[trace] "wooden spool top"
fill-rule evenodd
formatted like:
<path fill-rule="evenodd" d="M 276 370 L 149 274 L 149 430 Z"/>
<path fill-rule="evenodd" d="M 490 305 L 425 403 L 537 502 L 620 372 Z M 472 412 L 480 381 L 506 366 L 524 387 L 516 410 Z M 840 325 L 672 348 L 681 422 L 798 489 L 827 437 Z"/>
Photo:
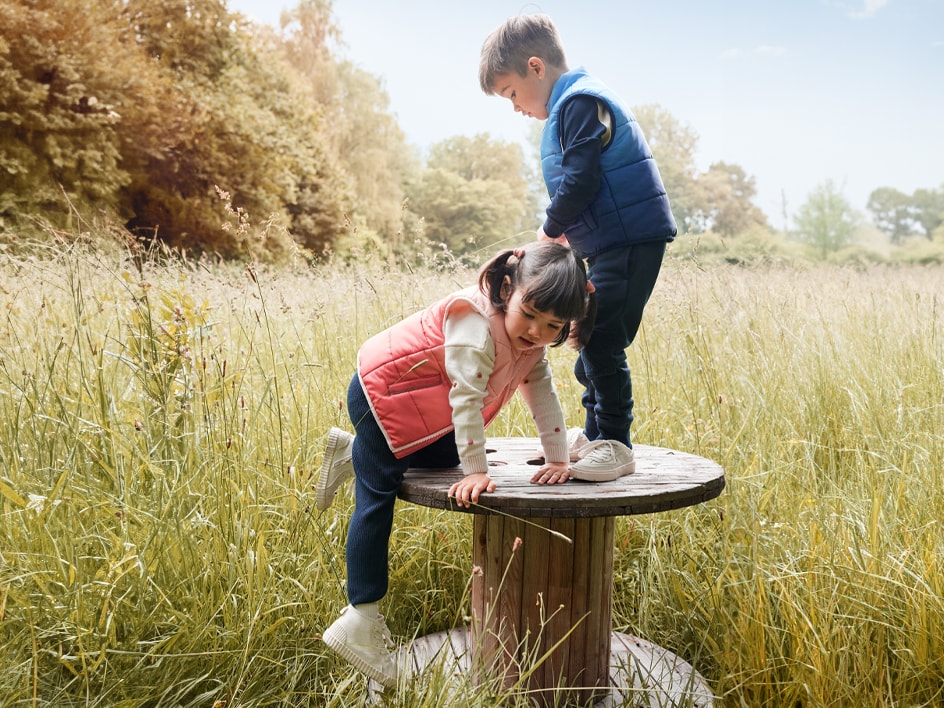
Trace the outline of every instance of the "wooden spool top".
<path fill-rule="evenodd" d="M 671 449 L 634 444 L 636 472 L 611 482 L 596 483 L 570 479 L 565 484 L 545 485 L 531 484 L 530 479 L 541 463 L 538 457 L 539 441 L 535 438 L 492 438 L 487 441 L 490 475 L 496 482 L 496 492 L 481 495 L 478 506 L 466 509 L 447 496 L 449 488 L 463 476 L 461 470 L 409 469 L 398 492 L 401 499 L 429 507 L 472 513 L 486 514 L 492 509 L 521 517 L 557 518 L 615 516 L 658 512 L 698 504 L 719 496 L 726 484 L 721 466 L 708 459 Z"/>

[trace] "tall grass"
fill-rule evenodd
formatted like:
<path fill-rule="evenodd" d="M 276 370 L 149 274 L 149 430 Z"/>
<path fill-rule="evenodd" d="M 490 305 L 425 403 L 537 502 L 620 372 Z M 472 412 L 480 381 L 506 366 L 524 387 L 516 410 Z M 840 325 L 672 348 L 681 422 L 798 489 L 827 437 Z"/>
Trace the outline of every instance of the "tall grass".
<path fill-rule="evenodd" d="M 352 500 L 344 493 L 327 513 L 313 511 L 312 488 L 329 426 L 349 427 L 343 404 L 358 345 L 370 334 L 473 278 L 473 273 L 436 263 L 406 271 L 375 263 L 272 269 L 127 257 L 71 247 L 0 259 L 0 661 L 0 706 L 349 706 L 366 699 L 366 682 L 323 647 L 319 634 L 344 604 L 344 541 Z M 635 441 L 696 452 L 724 465 L 729 485 L 719 499 L 695 508 L 618 520 L 614 628 L 645 637 L 683 656 L 707 678 L 724 705 L 927 705 L 944 701 L 943 489 L 944 455 L 944 277 L 939 269 L 700 269 L 670 261 L 649 306 L 643 330 L 630 352 L 636 395 Z M 402 505 L 391 542 L 391 591 L 383 606 L 393 633 L 403 639 L 461 625 L 468 612 L 470 522 L 465 516 Z M 388 706 L 490 705 L 527 700 L 476 689 L 434 671 L 380 698 Z M 574 353 L 562 348 L 551 353 L 570 424 L 579 424 L 578 388 L 570 373 Z M 533 434 L 524 406 L 515 402 L 491 429 L 493 435 Z"/>

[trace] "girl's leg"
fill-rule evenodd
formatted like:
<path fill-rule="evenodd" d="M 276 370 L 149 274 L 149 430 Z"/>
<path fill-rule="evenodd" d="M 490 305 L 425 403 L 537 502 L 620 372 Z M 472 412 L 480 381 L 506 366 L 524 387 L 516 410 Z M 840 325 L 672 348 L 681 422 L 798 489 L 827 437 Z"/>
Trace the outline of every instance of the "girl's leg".
<path fill-rule="evenodd" d="M 348 411 L 356 432 L 352 450 L 352 459 L 355 472 L 355 508 L 349 524 L 346 549 L 348 575 L 347 588 L 349 602 L 353 605 L 376 602 L 386 594 L 388 586 L 388 545 L 397 493 L 408 463 L 406 459 L 399 460 L 394 457 L 370 409 L 356 374 L 348 390 Z"/>
<path fill-rule="evenodd" d="M 406 458 L 400 459 L 395 458 L 369 406 L 356 374 L 350 385 L 348 395 L 348 411 L 356 432 L 352 449 L 352 460 L 355 472 L 355 508 L 349 524 L 346 551 L 348 575 L 347 593 L 350 604 L 355 605 L 377 602 L 388 592 L 388 548 L 397 494 L 405 472 L 409 467 L 450 468 L 460 464 L 453 434 L 448 435 Z"/>

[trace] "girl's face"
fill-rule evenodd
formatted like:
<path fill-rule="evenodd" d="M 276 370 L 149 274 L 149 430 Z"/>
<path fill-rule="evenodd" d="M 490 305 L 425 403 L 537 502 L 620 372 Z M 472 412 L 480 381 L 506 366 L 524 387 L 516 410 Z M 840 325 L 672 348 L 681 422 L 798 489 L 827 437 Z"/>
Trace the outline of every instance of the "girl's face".
<path fill-rule="evenodd" d="M 506 303 L 504 322 L 506 331 L 513 347 L 520 352 L 550 345 L 555 341 L 566 322 L 553 314 L 539 311 L 529 304 L 522 301 L 522 293 L 521 289 L 515 289 Z"/>

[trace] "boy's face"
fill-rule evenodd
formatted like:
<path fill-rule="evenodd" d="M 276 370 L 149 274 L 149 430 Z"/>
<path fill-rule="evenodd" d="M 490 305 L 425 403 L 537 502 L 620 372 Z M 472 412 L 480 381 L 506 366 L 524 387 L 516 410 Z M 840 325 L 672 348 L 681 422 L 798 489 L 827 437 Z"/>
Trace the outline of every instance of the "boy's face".
<path fill-rule="evenodd" d="M 496 94 L 511 101 L 515 110 L 529 117 L 542 120 L 548 118 L 547 105 L 553 85 L 547 72 L 543 60 L 536 57 L 529 58 L 527 73 L 523 77 L 514 71 L 496 76 L 494 86 Z"/>

